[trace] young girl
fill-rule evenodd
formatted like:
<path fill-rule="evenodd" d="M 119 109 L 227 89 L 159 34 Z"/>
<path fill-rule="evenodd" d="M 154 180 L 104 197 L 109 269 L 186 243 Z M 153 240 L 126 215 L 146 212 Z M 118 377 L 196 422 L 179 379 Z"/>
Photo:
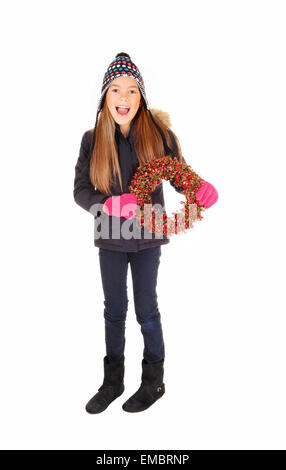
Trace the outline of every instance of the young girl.
<path fill-rule="evenodd" d="M 88 413 L 99 413 L 105 410 L 109 404 L 124 392 L 124 370 L 125 324 L 128 305 L 127 290 L 128 262 L 131 268 L 136 318 L 141 327 L 144 343 L 141 384 L 138 390 L 121 407 L 127 412 L 139 412 L 148 408 L 166 392 L 163 380 L 165 352 L 160 313 L 158 308 L 156 288 L 162 245 L 171 242 L 165 234 L 160 237 L 150 232 L 146 236 L 146 231 L 137 224 L 132 224 L 132 233 L 128 229 L 135 213 L 137 198 L 127 190 L 132 178 L 138 167 L 147 163 L 154 157 L 175 156 L 185 163 L 177 136 L 172 132 L 168 114 L 154 109 L 152 115 L 146 96 L 143 79 L 138 69 L 128 54 L 120 52 L 108 67 L 104 76 L 94 129 L 86 131 L 82 138 L 79 157 L 75 167 L 74 194 L 75 202 L 83 208 L 93 214 L 95 223 L 94 243 L 99 249 L 99 259 L 104 298 L 104 309 L 106 354 L 103 361 L 104 367 L 104 380 L 98 391 L 85 406 Z M 207 208 L 216 202 L 218 195 L 216 189 L 205 180 L 195 195 L 200 204 Z M 152 205 L 161 205 L 164 211 L 163 187 L 161 182 L 151 194 Z M 180 193 L 183 189 L 170 181 L 171 185 Z"/>

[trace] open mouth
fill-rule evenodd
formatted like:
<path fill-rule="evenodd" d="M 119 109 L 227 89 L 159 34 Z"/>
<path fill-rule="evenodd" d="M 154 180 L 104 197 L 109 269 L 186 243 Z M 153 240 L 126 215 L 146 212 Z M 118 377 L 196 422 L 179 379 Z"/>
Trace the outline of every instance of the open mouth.
<path fill-rule="evenodd" d="M 130 109 L 131 108 L 125 107 L 116 107 L 116 110 L 118 114 L 123 115 L 127 115 Z"/>

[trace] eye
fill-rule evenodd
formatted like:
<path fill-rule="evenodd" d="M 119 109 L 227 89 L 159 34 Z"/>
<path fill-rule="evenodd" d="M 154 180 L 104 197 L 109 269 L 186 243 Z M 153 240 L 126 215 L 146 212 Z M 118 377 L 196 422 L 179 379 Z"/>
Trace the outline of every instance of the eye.
<path fill-rule="evenodd" d="M 132 94 L 133 93 L 135 94 L 138 92 L 135 90 L 130 90 Z M 115 92 L 119 90 L 114 88 L 113 87 L 112 92 Z"/>

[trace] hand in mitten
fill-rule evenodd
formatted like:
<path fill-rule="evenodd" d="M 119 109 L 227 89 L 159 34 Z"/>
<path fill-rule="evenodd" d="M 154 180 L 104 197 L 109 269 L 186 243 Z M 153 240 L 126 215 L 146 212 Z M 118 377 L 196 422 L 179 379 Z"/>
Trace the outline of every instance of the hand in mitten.
<path fill-rule="evenodd" d="M 134 217 L 137 207 L 137 197 L 135 194 L 129 193 L 125 193 L 121 195 L 121 217 L 125 217 L 127 219 Z"/>
<path fill-rule="evenodd" d="M 120 210 L 121 212 L 120 205 L 120 196 L 110 196 L 105 202 L 102 209 L 106 214 L 111 216 L 111 215 L 115 216 L 120 217 Z"/>
<path fill-rule="evenodd" d="M 214 186 L 205 180 L 203 183 L 196 193 L 196 198 L 200 205 L 202 205 L 206 208 L 208 208 L 212 206 L 218 199 L 218 193 Z"/>
<path fill-rule="evenodd" d="M 124 217 L 127 219 L 133 217 L 137 207 L 137 199 L 136 195 L 129 193 L 124 193 L 119 196 L 112 196 L 108 198 L 105 202 L 103 206 L 103 211 L 109 215 L 120 217 Z"/>

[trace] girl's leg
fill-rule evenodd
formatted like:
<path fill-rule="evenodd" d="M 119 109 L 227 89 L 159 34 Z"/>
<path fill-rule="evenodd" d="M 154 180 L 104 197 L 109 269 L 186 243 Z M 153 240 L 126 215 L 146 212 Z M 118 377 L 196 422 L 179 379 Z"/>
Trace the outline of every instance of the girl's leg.
<path fill-rule="evenodd" d="M 125 323 L 128 306 L 127 289 L 127 278 L 128 262 L 127 253 L 114 251 L 106 249 L 99 248 L 99 255 L 102 283 L 104 294 L 104 305 L 105 331 L 106 353 L 108 359 L 116 361 L 123 358 L 125 345 Z"/>
<path fill-rule="evenodd" d="M 139 252 L 130 254 L 130 262 L 132 274 L 134 298 L 136 317 L 138 322 L 141 326 L 141 331 L 143 335 L 144 343 L 144 348 L 143 357 L 147 363 L 154 363 L 162 360 L 165 356 L 165 351 L 160 313 L 158 307 L 156 290 L 158 270 L 160 262 L 161 246 L 140 250 Z"/>

